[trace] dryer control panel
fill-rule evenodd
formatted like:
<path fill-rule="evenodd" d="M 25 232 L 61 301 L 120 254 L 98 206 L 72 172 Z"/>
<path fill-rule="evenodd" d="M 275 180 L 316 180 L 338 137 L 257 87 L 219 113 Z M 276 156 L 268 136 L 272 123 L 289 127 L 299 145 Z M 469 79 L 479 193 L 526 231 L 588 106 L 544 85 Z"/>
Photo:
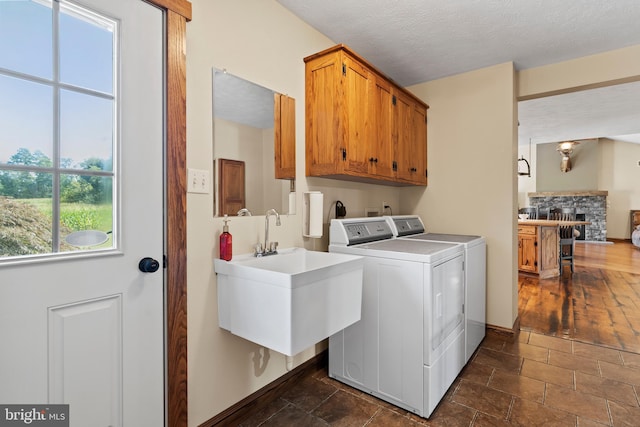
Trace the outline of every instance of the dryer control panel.
<path fill-rule="evenodd" d="M 392 229 L 394 235 L 398 237 L 411 235 L 416 234 L 424 233 L 425 229 L 424 225 L 419 216 L 413 215 L 400 215 L 398 216 L 389 216 L 385 217 L 389 222 L 390 226 Z"/>

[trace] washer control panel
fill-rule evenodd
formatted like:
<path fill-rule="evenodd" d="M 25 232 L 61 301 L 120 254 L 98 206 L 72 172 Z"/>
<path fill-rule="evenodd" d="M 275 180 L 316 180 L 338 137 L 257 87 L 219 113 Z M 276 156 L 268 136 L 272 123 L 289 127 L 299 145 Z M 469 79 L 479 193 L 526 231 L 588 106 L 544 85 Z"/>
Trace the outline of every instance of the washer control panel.
<path fill-rule="evenodd" d="M 330 228 L 330 239 L 331 243 L 347 245 L 347 246 L 381 240 L 393 238 L 393 233 L 387 221 L 383 218 L 360 218 L 358 219 L 350 219 L 332 220 Z"/>

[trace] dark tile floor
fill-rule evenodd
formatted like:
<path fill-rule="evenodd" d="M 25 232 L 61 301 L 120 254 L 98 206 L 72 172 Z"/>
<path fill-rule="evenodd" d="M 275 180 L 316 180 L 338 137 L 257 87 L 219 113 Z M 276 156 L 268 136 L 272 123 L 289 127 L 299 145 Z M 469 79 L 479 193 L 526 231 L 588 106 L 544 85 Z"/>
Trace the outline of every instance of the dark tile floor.
<path fill-rule="evenodd" d="M 278 398 L 253 414 L 240 425 L 248 426 L 475 426 L 640 426 L 640 420 L 640 355 L 535 333 L 522 332 L 516 342 L 510 342 L 504 337 L 490 333 L 429 419 L 424 419 L 329 378 L 325 369 L 318 370 L 297 382 Z"/>

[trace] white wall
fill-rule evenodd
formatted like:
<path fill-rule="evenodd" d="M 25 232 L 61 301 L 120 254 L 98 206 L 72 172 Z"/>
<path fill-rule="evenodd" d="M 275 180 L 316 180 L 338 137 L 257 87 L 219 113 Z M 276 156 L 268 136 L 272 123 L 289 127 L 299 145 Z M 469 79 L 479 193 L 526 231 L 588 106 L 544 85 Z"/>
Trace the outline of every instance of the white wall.
<path fill-rule="evenodd" d="M 607 205 L 607 238 L 630 239 L 630 210 L 640 210 L 640 144 L 626 142 L 603 138 L 599 142 L 600 155 L 599 174 L 599 190 L 608 190 Z"/>
<path fill-rule="evenodd" d="M 530 206 L 530 202 L 527 194 L 531 192 L 536 192 L 536 184 L 537 150 L 536 145 L 527 141 L 525 144 L 519 143 L 518 148 L 518 159 L 523 158 L 524 157 L 529 163 L 531 176 L 518 176 L 518 208 L 523 207 Z M 525 162 L 519 162 L 519 167 L 522 172 L 526 171 L 526 166 Z"/>
<path fill-rule="evenodd" d="M 212 68 L 216 67 L 298 99 L 296 106 L 296 139 L 300 145 L 304 140 L 304 70 L 303 57 L 332 45 L 331 41 L 300 21 L 273 0 L 193 0 L 193 19 L 187 26 L 187 167 L 211 170 L 212 158 Z M 197 426 L 285 373 L 287 362 L 284 356 L 264 349 L 218 328 L 216 282 L 212 259 L 219 256 L 218 237 L 222 230 L 222 219 L 213 217 L 213 195 L 187 194 L 188 306 L 188 388 L 189 426 Z M 232 218 L 230 224 L 235 254 L 250 252 L 254 244 L 263 239 L 264 217 Z M 303 245 L 298 216 L 282 217 L 282 227 L 274 227 L 271 235 L 283 247 Z M 294 366 L 315 355 L 314 348 L 293 359 Z M 297 153 L 304 153 L 299 144 Z"/>
<path fill-rule="evenodd" d="M 193 20 L 187 26 L 187 167 L 212 170 L 212 130 L 211 69 L 215 67 L 296 98 L 297 211 L 301 212 L 302 191 L 319 190 L 325 194 L 325 218 L 332 216 L 332 204 L 337 200 L 344 202 L 350 216 L 362 216 L 366 207 L 380 207 L 383 201 L 392 206 L 394 213 L 420 213 L 433 230 L 486 235 L 488 243 L 488 323 L 510 328 L 517 314 L 516 247 L 516 172 L 517 144 L 514 74 L 512 64 L 508 63 L 416 86 L 412 90 L 429 104 L 429 184 L 428 188 L 399 188 L 304 177 L 304 57 L 336 44 L 300 20 L 273 0 L 192 0 Z M 213 217 L 213 195 L 187 194 L 188 351 L 189 426 L 197 426 L 286 373 L 288 360 L 283 356 L 231 335 L 217 327 L 216 279 L 212 259 L 219 256 L 218 237 L 222 229 L 222 219 Z M 520 94 L 534 94 L 600 78 L 575 79 L 576 67 L 563 74 L 553 67 L 522 76 Z M 254 244 L 263 238 L 264 217 L 232 218 L 230 225 L 235 254 L 250 252 Z M 300 246 L 320 250 L 326 250 L 328 239 L 302 239 L 301 215 L 282 217 L 282 226 L 270 231 L 281 247 Z M 293 358 L 292 365 L 297 366 L 325 348 L 326 342 Z M 640 70 L 640 48 L 623 51 Z M 607 55 L 608 63 L 622 68 L 616 56 Z M 620 73 L 599 74 L 618 78 Z M 553 76 L 565 76 L 559 84 Z"/>
<path fill-rule="evenodd" d="M 635 81 L 640 77 L 640 44 L 623 48 L 548 65 L 518 71 L 518 100 L 533 99 L 556 94 Z"/>
<path fill-rule="evenodd" d="M 571 157 L 572 169 L 568 172 L 562 172 L 560 167 L 562 155 L 557 151 L 557 143 L 536 144 L 537 157 L 536 170 L 536 191 L 542 192 L 549 191 L 581 191 L 598 190 L 598 180 L 599 152 L 597 139 L 579 140 L 579 144 L 574 146 Z"/>
<path fill-rule="evenodd" d="M 193 20 L 187 24 L 187 167 L 211 170 L 213 161 L 212 139 L 212 68 L 226 69 L 233 74 L 292 97 L 296 99 L 297 215 L 282 217 L 282 227 L 274 227 L 272 222 L 271 237 L 280 242 L 280 247 L 303 246 L 310 249 L 327 250 L 327 234 L 321 239 L 303 239 L 302 234 L 301 210 L 302 191 L 317 190 L 325 194 L 325 219 L 333 215 L 332 204 L 339 199 L 347 206 L 348 216 L 362 216 L 366 207 L 381 207 L 384 200 L 398 213 L 400 192 L 394 187 L 346 182 L 317 178 L 305 178 L 304 159 L 304 57 L 336 44 L 300 20 L 273 0 L 192 0 Z M 246 341 L 218 328 L 217 313 L 216 280 L 212 259 L 219 256 L 218 237 L 222 230 L 222 219 L 213 217 L 213 195 L 187 194 L 188 306 L 188 386 L 189 426 L 197 426 L 286 373 L 288 361 L 295 367 L 326 348 L 326 341 L 288 360 L 282 355 Z M 233 239 L 233 254 L 250 253 L 254 245 L 264 239 L 264 216 L 233 218 L 229 224 Z"/>
<path fill-rule="evenodd" d="M 416 213 L 422 216 L 431 231 L 450 233 L 484 235 L 487 241 L 487 324 L 511 329 L 517 316 L 517 272 L 516 191 L 517 118 L 515 108 L 515 75 L 512 62 L 417 85 L 408 88 L 428 104 L 428 186 L 426 191 L 404 188 L 401 201 L 402 210 Z"/>

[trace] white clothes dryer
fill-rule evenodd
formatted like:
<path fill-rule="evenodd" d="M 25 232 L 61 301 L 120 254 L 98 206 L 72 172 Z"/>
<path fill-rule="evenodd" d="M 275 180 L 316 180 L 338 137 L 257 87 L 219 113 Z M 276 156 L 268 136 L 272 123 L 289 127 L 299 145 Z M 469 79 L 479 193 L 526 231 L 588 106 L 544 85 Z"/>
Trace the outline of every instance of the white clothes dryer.
<path fill-rule="evenodd" d="M 414 240 L 457 243 L 462 244 L 464 248 L 465 258 L 464 266 L 465 288 L 465 363 L 469 360 L 484 338 L 486 331 L 486 241 L 484 237 L 473 235 L 463 235 L 426 232 L 424 224 L 419 216 L 414 215 L 385 216 L 395 237 Z"/>
<path fill-rule="evenodd" d="M 464 248 L 459 244 L 402 239 L 395 239 L 385 217 L 331 220 L 329 252 L 364 255 L 363 295 L 361 320 L 329 338 L 329 376 L 425 418 L 431 414 L 465 364 L 464 333 L 464 286 L 463 269 Z"/>

